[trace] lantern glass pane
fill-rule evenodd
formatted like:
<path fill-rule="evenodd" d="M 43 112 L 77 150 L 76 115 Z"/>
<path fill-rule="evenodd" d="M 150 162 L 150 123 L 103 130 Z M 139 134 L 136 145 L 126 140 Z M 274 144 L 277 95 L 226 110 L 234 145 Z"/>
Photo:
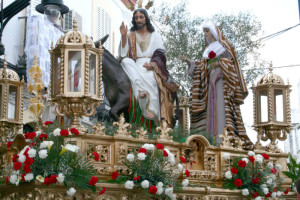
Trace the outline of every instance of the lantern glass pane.
<path fill-rule="evenodd" d="M 56 55 L 54 63 L 53 77 L 53 81 L 52 85 L 53 95 L 56 95 L 60 93 L 60 89 L 61 75 L 61 59 L 58 55 L 57 57 Z"/>
<path fill-rule="evenodd" d="M 96 55 L 91 53 L 89 57 L 89 69 L 90 67 L 89 72 L 89 93 L 94 94 L 96 94 Z"/>
<path fill-rule="evenodd" d="M 81 51 L 69 51 L 68 58 L 68 92 L 80 92 L 81 90 Z"/>
<path fill-rule="evenodd" d="M 274 120 L 279 122 L 283 122 L 284 120 L 284 116 L 283 109 L 284 107 L 283 102 L 284 104 L 283 99 L 283 91 L 281 90 L 274 90 L 274 102 L 275 100 L 274 104 L 275 108 L 274 109 Z"/>
<path fill-rule="evenodd" d="M 18 88 L 15 86 L 10 85 L 9 88 L 9 95 L 8 112 L 8 118 L 11 119 L 16 119 L 16 115 L 17 111 L 16 107 L 17 101 L 17 92 Z"/>
<path fill-rule="evenodd" d="M 0 118 L 1 120 L 4 106 L 2 103 L 2 96 L 3 98 L 2 90 L 2 86 L 0 83 Z"/>
<path fill-rule="evenodd" d="M 259 122 L 267 122 L 268 120 L 268 103 L 267 90 L 263 90 L 259 91 L 259 99 L 260 103 L 259 101 L 260 109 L 259 107 L 260 111 L 260 118 Z"/>

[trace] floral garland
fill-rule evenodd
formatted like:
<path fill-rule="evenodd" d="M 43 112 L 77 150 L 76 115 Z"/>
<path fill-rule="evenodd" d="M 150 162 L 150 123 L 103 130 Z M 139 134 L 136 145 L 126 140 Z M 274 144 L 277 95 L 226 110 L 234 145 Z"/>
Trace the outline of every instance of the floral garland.
<path fill-rule="evenodd" d="M 269 155 L 265 154 L 259 154 L 255 155 L 254 151 L 248 151 L 248 157 L 240 158 L 233 158 L 233 165 L 231 170 L 226 172 L 223 184 L 225 188 L 232 189 L 240 189 L 243 196 L 247 196 L 256 200 L 261 200 L 263 197 L 267 199 L 270 198 L 280 197 L 285 194 L 288 194 L 289 190 L 288 187 L 284 192 L 279 186 L 282 180 L 276 175 L 282 168 L 280 164 L 273 165 L 273 163 L 269 161 Z M 230 161 L 230 154 L 226 153 L 223 156 L 224 159 Z"/>
<path fill-rule="evenodd" d="M 182 163 L 186 163 L 185 158 L 180 157 L 180 162 L 176 163 L 175 161 L 175 157 L 169 149 L 165 148 L 163 144 L 158 143 L 154 146 L 153 144 L 145 144 L 136 152 L 128 154 L 124 163 L 131 172 L 129 175 L 124 175 L 122 176 L 116 171 L 112 173 L 112 179 L 114 180 L 109 182 L 116 182 L 121 184 L 125 184 L 125 188 L 131 190 L 135 185 L 138 189 L 142 189 L 148 195 L 159 198 L 176 199 L 176 194 L 174 194 L 174 190 L 179 190 L 183 187 L 188 187 L 189 181 L 187 178 L 183 180 L 181 184 L 178 183 L 178 179 L 183 171 L 183 167 Z M 184 173 L 186 177 L 190 177 L 190 172 L 186 169 Z"/>
<path fill-rule="evenodd" d="M 19 153 L 14 155 L 12 159 L 12 174 L 6 178 L 6 184 L 18 185 L 23 182 L 33 182 L 35 179 L 47 186 L 58 183 L 59 184 L 64 184 L 68 189 L 66 193 L 70 196 L 74 196 L 76 192 L 75 187 L 82 189 L 91 189 L 94 193 L 98 189 L 100 190 L 99 195 L 103 194 L 107 188 L 103 187 L 101 191 L 96 185 L 98 178 L 94 175 L 96 171 L 90 161 L 81 154 L 79 152 L 79 147 L 71 144 L 65 144 L 64 139 L 69 136 L 79 136 L 79 131 L 73 127 L 69 130 L 65 129 L 56 128 L 52 121 L 45 121 L 44 131 L 30 132 L 25 134 L 24 137 L 28 145 L 25 146 Z M 7 147 L 10 148 L 13 142 L 7 142 Z"/>

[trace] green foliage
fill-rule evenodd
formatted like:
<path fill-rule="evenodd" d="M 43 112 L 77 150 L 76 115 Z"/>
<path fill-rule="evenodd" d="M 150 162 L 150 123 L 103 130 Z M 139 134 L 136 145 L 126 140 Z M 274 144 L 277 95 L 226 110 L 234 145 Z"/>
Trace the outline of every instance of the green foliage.
<path fill-rule="evenodd" d="M 292 179 L 292 187 L 295 187 L 296 185 L 297 180 L 300 178 L 300 164 L 296 162 L 298 161 L 297 160 L 293 158 L 294 157 L 290 154 L 289 158 L 290 162 L 288 164 L 287 162 L 288 170 L 289 171 L 283 171 L 284 174 L 288 177 Z"/>
<path fill-rule="evenodd" d="M 172 137 L 173 141 L 180 143 L 184 143 L 186 140 L 188 136 L 183 132 L 183 128 L 179 123 L 179 125 L 174 127 L 173 130 L 174 131 L 170 134 Z"/>
<path fill-rule="evenodd" d="M 209 134 L 205 131 L 200 131 L 196 129 L 191 129 L 190 131 L 190 135 L 194 135 L 196 134 L 204 136 L 208 141 L 210 144 L 211 145 L 216 146 L 220 146 L 219 142 L 218 144 L 217 142 L 213 136 Z"/>
<path fill-rule="evenodd" d="M 247 84 L 253 80 L 264 71 L 260 70 L 254 70 L 262 67 L 265 63 L 260 60 L 260 55 L 258 51 L 262 46 L 262 42 L 258 40 L 262 33 L 261 28 L 261 24 L 255 16 L 248 12 L 233 15 L 217 14 L 211 17 L 204 18 L 196 16 L 192 17 L 187 8 L 188 1 L 183 0 L 173 7 L 166 3 L 164 3 L 155 8 L 152 16 L 155 22 L 158 22 L 158 31 L 162 34 L 166 51 L 168 69 L 173 77 L 181 86 L 180 91 L 182 95 L 188 96 L 191 83 L 191 80 L 187 74 L 187 65 L 180 60 L 181 55 L 185 55 L 190 59 L 199 60 L 202 58 L 202 54 L 205 48 L 204 35 L 201 27 L 205 21 L 209 20 L 218 25 L 228 40 L 232 43 L 236 50 L 239 63 L 241 68 L 245 68 L 250 69 L 244 74 Z M 167 16 L 169 20 L 165 20 Z M 251 65 L 254 64 L 253 68 Z"/>

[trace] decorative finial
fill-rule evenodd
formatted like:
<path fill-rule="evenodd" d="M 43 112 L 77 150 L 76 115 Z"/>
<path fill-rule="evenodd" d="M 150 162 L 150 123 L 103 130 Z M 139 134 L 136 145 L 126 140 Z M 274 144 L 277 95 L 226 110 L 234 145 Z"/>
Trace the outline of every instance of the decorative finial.
<path fill-rule="evenodd" d="M 3 68 L 3 78 L 7 78 L 7 64 L 6 55 L 4 55 Z"/>
<path fill-rule="evenodd" d="M 269 70 L 270 74 L 274 73 L 273 72 L 273 65 L 271 60 Z"/>
<path fill-rule="evenodd" d="M 38 64 L 37 55 L 35 53 L 34 57 L 33 66 L 38 66 Z"/>
<path fill-rule="evenodd" d="M 51 45 L 51 50 L 53 50 L 54 49 L 53 42 L 52 40 Z"/>
<path fill-rule="evenodd" d="M 73 29 L 74 31 L 78 31 L 78 27 L 76 19 L 74 17 L 73 22 Z"/>

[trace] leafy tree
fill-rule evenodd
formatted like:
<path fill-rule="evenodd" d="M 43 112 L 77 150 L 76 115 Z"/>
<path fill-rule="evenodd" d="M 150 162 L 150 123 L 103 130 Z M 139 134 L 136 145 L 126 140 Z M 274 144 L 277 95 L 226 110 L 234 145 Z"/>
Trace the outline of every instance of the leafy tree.
<path fill-rule="evenodd" d="M 162 35 L 164 40 L 168 63 L 168 68 L 172 76 L 181 86 L 180 90 L 182 95 L 188 95 L 191 84 L 191 80 L 187 74 L 187 65 L 180 60 L 181 55 L 186 55 L 189 59 L 200 60 L 205 47 L 204 36 L 201 26 L 204 22 L 209 20 L 218 25 L 228 40 L 234 45 L 240 65 L 242 69 L 248 69 L 243 73 L 248 84 L 258 76 L 263 73 L 263 70 L 255 70 L 262 67 L 265 63 L 259 59 L 260 55 L 258 51 L 262 46 L 262 44 L 258 39 L 262 32 L 260 23 L 255 16 L 248 12 L 244 13 L 241 12 L 237 15 L 216 14 L 210 18 L 203 18 L 196 16 L 192 17 L 187 8 L 187 0 L 183 0 L 174 7 L 170 7 L 167 3 L 162 3 L 159 7 L 155 7 L 153 11 L 154 15 L 152 15 L 157 26 Z"/>

